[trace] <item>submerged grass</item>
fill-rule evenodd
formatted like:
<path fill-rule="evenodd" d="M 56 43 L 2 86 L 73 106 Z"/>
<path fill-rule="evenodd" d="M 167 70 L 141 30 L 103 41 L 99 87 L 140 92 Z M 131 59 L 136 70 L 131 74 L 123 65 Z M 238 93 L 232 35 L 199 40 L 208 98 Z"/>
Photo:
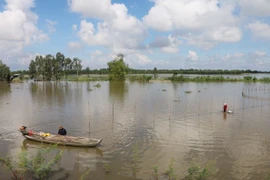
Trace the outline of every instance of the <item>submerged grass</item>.
<path fill-rule="evenodd" d="M 128 80 L 133 81 L 138 81 L 149 82 L 152 78 L 152 76 L 146 75 L 131 75 L 127 77 Z"/>
<path fill-rule="evenodd" d="M 20 154 L 18 156 L 18 160 L 14 161 L 12 161 L 10 157 L 4 158 L 0 158 L 0 160 L 1 164 L 5 166 L 9 170 L 11 171 L 13 175 L 13 179 L 28 179 L 35 178 L 43 180 L 41 179 L 46 179 L 48 178 L 52 168 L 55 165 L 60 161 L 63 153 L 63 150 L 62 150 L 58 152 L 47 162 L 44 160 L 48 159 L 48 156 L 52 149 L 53 149 L 57 146 L 55 145 L 45 149 L 40 148 L 34 156 L 30 156 L 26 150 L 22 150 Z"/>

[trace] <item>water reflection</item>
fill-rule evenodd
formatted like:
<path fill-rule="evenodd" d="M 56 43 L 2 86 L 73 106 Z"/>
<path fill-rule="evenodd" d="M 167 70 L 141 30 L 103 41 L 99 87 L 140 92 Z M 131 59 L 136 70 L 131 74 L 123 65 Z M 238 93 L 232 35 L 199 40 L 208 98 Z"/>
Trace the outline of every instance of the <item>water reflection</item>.
<path fill-rule="evenodd" d="M 226 120 L 227 120 L 227 113 L 225 111 L 223 114 L 223 119 Z"/>
<path fill-rule="evenodd" d="M 110 81 L 109 84 L 109 93 L 111 101 L 114 101 L 115 100 L 119 102 L 119 103 L 123 103 L 125 98 L 125 95 L 128 91 L 128 87 L 126 82 L 122 81 Z"/>

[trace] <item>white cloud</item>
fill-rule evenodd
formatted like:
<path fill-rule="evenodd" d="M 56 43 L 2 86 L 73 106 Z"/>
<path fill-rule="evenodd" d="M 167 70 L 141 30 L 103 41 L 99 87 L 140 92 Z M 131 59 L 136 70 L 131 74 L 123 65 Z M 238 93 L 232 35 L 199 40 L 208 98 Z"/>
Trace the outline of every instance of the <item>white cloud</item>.
<path fill-rule="evenodd" d="M 72 30 L 75 31 L 77 31 L 77 25 L 75 24 L 72 25 Z"/>
<path fill-rule="evenodd" d="M 57 21 L 53 21 L 46 19 L 48 31 L 51 33 L 56 31 L 55 25 L 59 24 L 58 23 Z"/>
<path fill-rule="evenodd" d="M 72 53 L 78 52 L 84 48 L 82 44 L 78 42 L 70 42 L 69 41 L 68 46 L 69 51 L 74 52 Z"/>
<path fill-rule="evenodd" d="M 179 50 L 179 46 L 181 43 L 181 41 L 180 41 L 178 36 L 174 36 L 170 35 L 168 37 L 169 42 L 168 46 L 163 47 L 162 50 L 163 52 L 170 53 L 177 53 Z"/>
<path fill-rule="evenodd" d="M 260 57 L 265 56 L 266 56 L 266 52 L 262 51 L 255 51 L 255 55 Z"/>
<path fill-rule="evenodd" d="M 254 23 L 249 23 L 247 26 L 247 28 L 249 28 L 254 36 L 260 38 L 265 39 L 269 39 L 270 41 L 270 25 L 265 23 L 262 23 L 258 21 Z"/>
<path fill-rule="evenodd" d="M 106 19 L 116 16 L 115 11 L 112 10 L 111 0 L 91 0 L 91 2 L 90 4 L 88 0 L 68 0 L 68 4 L 71 10 L 71 11 L 75 12 L 80 13 L 85 17 L 95 18 L 100 19 Z"/>
<path fill-rule="evenodd" d="M 152 63 L 152 60 L 150 58 L 143 54 L 139 53 L 134 53 L 129 56 L 125 56 L 125 62 L 130 66 L 128 67 L 135 68 L 133 67 L 139 68 L 144 67 Z"/>
<path fill-rule="evenodd" d="M 4 9 L 0 14 L 0 56 L 4 59 L 2 59 L 4 63 L 9 64 L 17 64 L 14 62 L 21 63 L 18 57 L 24 56 L 22 53 L 23 48 L 28 45 L 34 43 L 43 41 L 48 40 L 48 36 L 38 29 L 37 24 L 38 16 L 31 11 L 34 6 L 34 0 L 26 0 L 22 1 L 14 0 L 6 0 L 6 6 L 5 4 Z"/>
<path fill-rule="evenodd" d="M 218 4 L 218 0 L 194 0 L 190 1 L 168 0 L 152 0 L 155 4 L 150 10 L 147 15 L 143 17 L 143 22 L 149 27 L 156 30 L 161 31 L 177 31 L 182 38 L 187 39 L 187 42 L 192 45 L 196 45 L 205 49 L 209 49 L 216 45 L 219 42 L 237 42 L 242 38 L 242 33 L 237 23 L 240 20 L 232 14 L 234 7 L 232 4 L 227 4 L 225 3 L 219 6 Z"/>
<path fill-rule="evenodd" d="M 96 28 L 93 23 L 86 20 L 82 20 L 80 24 L 80 28 L 78 34 L 81 39 L 89 45 L 98 45 L 110 47 L 114 51 L 118 49 L 126 50 L 143 48 L 143 43 L 147 33 L 146 29 L 140 20 L 133 16 L 129 14 L 127 7 L 123 4 L 116 4 L 118 3 L 111 4 L 111 0 L 92 0 L 90 4 L 87 0 L 69 0 L 70 9 L 74 12 L 80 13 L 84 16 L 102 20 L 96 24 Z"/>
<path fill-rule="evenodd" d="M 198 57 L 197 53 L 193 51 L 189 51 L 188 54 L 188 59 L 192 61 L 197 61 Z"/>
<path fill-rule="evenodd" d="M 177 53 L 179 51 L 179 47 L 181 44 L 182 43 L 178 36 L 169 35 L 168 37 L 163 37 L 165 36 L 160 37 L 156 37 L 156 39 L 152 42 L 149 45 L 150 48 L 161 48 L 162 51 L 166 53 Z"/>
<path fill-rule="evenodd" d="M 239 3 L 241 7 L 241 12 L 242 10 L 243 15 L 260 16 L 270 16 L 270 1 L 268 0 L 255 0 L 257 1 L 249 0 L 239 0 Z"/>
<path fill-rule="evenodd" d="M 221 42 L 237 42 L 241 40 L 242 34 L 241 30 L 239 28 L 233 27 L 220 27 L 213 31 L 211 36 L 212 36 L 213 40 Z"/>

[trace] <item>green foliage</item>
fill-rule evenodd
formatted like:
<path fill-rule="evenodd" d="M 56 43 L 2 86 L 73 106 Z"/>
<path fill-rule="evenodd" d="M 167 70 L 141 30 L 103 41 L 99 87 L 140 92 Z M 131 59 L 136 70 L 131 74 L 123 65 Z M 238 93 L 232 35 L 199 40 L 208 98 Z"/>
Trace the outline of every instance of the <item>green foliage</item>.
<path fill-rule="evenodd" d="M 37 154 L 32 157 L 28 155 L 27 151 L 23 150 L 22 151 L 19 155 L 18 157 L 18 161 L 11 162 L 10 158 L 5 158 L 7 159 L 0 158 L 0 162 L 8 168 L 8 170 L 12 171 L 13 175 L 16 179 L 26 179 L 27 176 L 34 177 L 42 180 L 43 179 L 47 179 L 52 167 L 60 161 L 63 153 L 63 149 L 54 155 L 52 159 L 47 162 L 44 161 L 49 158 L 48 157 L 48 156 L 51 151 L 55 146 L 50 146 L 49 148 L 43 149 L 38 149 Z"/>
<path fill-rule="evenodd" d="M 128 65 L 126 64 L 125 63 L 123 59 L 125 57 L 121 54 L 119 54 L 115 60 L 108 62 L 109 76 L 109 80 L 115 80 L 124 81 L 128 70 Z"/>
<path fill-rule="evenodd" d="M 90 71 L 90 68 L 88 66 L 85 70 L 85 72 L 89 78 Z"/>
<path fill-rule="evenodd" d="M 86 172 L 81 175 L 79 179 L 82 180 L 84 180 L 89 173 L 90 173 L 91 169 L 89 168 Z"/>
<path fill-rule="evenodd" d="M 168 176 L 169 180 L 173 180 L 177 178 L 176 177 L 175 171 L 173 167 L 174 160 L 173 157 L 170 161 L 169 165 L 168 166 L 168 170 L 164 173 Z"/>
<path fill-rule="evenodd" d="M 79 72 L 81 71 L 82 67 L 81 62 L 83 61 L 77 58 L 74 58 L 72 63 L 74 71 L 75 69 L 77 73 L 77 80 L 79 77 Z"/>
<path fill-rule="evenodd" d="M 155 180 L 158 180 L 158 166 L 153 166 L 153 176 Z"/>
<path fill-rule="evenodd" d="M 100 85 L 102 84 L 98 83 L 93 86 L 99 88 L 102 86 Z"/>
<path fill-rule="evenodd" d="M 67 70 L 68 72 L 74 68 L 77 72 L 78 73 L 81 68 L 81 62 L 78 58 L 74 58 L 74 62 L 69 58 L 65 58 L 65 56 L 59 52 L 58 52 L 55 57 L 50 54 L 43 56 L 37 55 L 34 61 L 32 59 L 29 65 L 29 74 L 31 79 L 40 77 L 41 75 L 42 79 L 43 80 L 47 80 L 49 81 L 53 79 L 55 80 L 59 80 L 63 72 L 66 79 Z"/>
<path fill-rule="evenodd" d="M 9 81 L 10 79 L 10 68 L 4 64 L 3 64 L 1 60 L 0 61 L 0 81 Z"/>
<path fill-rule="evenodd" d="M 244 76 L 244 81 L 252 81 L 252 76 Z"/>
<path fill-rule="evenodd" d="M 106 162 L 104 165 L 105 172 L 108 173 L 111 171 L 110 167 Z"/>
<path fill-rule="evenodd" d="M 152 78 L 152 76 L 143 75 L 139 76 L 136 76 L 132 75 L 133 76 L 129 76 L 128 79 L 131 81 L 138 81 L 149 82 Z"/>
<path fill-rule="evenodd" d="M 215 162 L 213 161 L 209 161 L 204 168 L 201 168 L 197 163 L 193 162 L 191 163 L 189 168 L 188 171 L 188 180 L 205 180 L 209 179 L 210 176 L 214 175 L 217 171 L 217 169 L 215 167 Z"/>

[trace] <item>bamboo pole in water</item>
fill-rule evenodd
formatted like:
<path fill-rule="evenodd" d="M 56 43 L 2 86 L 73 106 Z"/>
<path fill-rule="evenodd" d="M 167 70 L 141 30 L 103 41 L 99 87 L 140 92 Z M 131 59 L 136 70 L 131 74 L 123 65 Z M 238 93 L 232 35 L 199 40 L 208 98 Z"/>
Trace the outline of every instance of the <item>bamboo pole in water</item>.
<path fill-rule="evenodd" d="M 169 98 L 169 121 L 171 118 L 171 98 Z"/>
<path fill-rule="evenodd" d="M 89 101 L 88 102 L 88 112 L 89 124 L 89 137 L 90 135 L 90 114 Z"/>
<path fill-rule="evenodd" d="M 114 101 L 113 99 L 112 108 L 112 120 L 114 123 Z"/>

